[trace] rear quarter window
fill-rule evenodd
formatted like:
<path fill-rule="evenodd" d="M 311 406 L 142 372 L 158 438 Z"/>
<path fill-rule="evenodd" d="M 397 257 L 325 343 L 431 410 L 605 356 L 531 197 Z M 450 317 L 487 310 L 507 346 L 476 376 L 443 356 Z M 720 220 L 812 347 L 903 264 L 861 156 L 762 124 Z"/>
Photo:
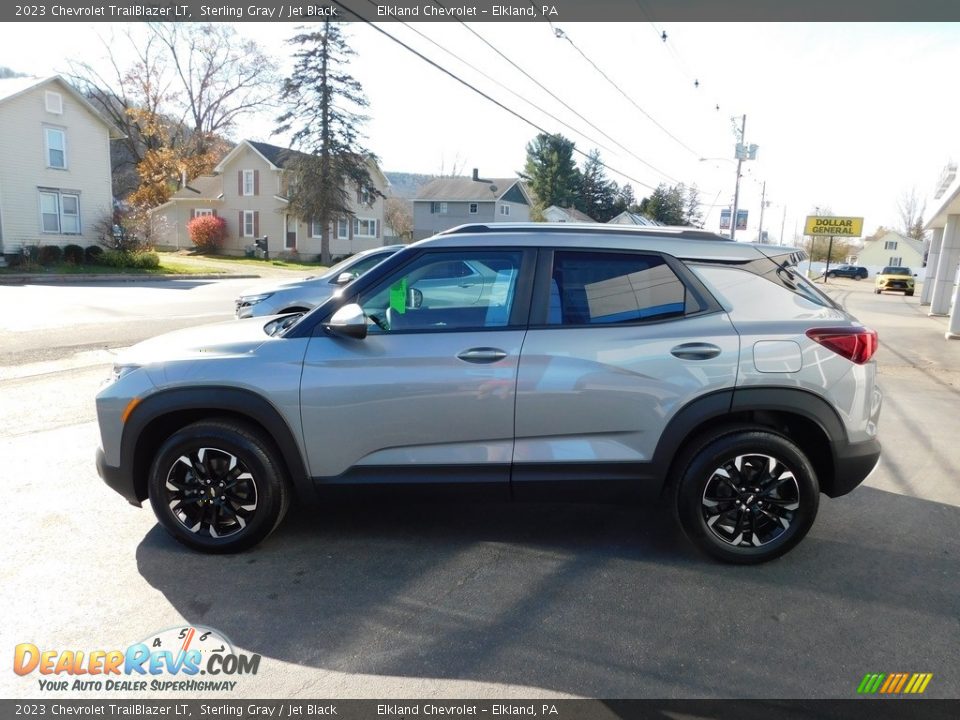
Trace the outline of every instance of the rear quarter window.
<path fill-rule="evenodd" d="M 788 273 L 765 259 L 774 268 L 773 279 L 765 275 L 758 275 L 742 265 L 687 265 L 710 288 L 720 302 L 744 320 L 776 320 L 810 318 L 822 316 L 839 307 L 798 273 Z"/>

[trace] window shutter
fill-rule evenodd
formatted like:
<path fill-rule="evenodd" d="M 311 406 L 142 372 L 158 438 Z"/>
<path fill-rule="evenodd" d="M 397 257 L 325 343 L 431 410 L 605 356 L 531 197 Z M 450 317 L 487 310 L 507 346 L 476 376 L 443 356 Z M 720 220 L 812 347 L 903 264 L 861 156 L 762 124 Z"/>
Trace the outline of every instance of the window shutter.
<path fill-rule="evenodd" d="M 253 172 L 254 180 L 254 185 L 253 192 L 254 196 L 259 195 L 259 170 L 255 169 Z"/>
<path fill-rule="evenodd" d="M 380 237 L 380 221 L 378 220 L 374 220 L 374 227 L 375 231 L 374 235 L 378 240 Z"/>
<path fill-rule="evenodd" d="M 215 208 L 213 209 L 212 210 L 212 214 L 214 217 L 218 217 L 218 213 L 216 208 Z"/>
<path fill-rule="evenodd" d="M 238 169 L 238 195 L 243 196 L 243 171 Z"/>
<path fill-rule="evenodd" d="M 254 211 L 253 215 L 254 233 L 254 237 L 260 237 L 259 228 L 259 211 Z"/>
<path fill-rule="evenodd" d="M 244 215 L 243 211 L 239 211 L 239 237 L 245 237 Z M 241 180 L 242 182 L 242 175 Z"/>
<path fill-rule="evenodd" d="M 191 207 L 190 214 L 190 218 L 191 220 L 195 218 L 196 214 L 196 210 L 192 208 Z"/>

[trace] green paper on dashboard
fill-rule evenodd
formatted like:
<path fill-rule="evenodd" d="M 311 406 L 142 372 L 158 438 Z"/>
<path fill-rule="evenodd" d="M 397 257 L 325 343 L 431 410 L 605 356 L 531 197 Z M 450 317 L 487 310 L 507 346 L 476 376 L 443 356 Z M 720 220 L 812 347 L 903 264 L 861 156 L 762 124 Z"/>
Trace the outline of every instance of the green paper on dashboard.
<path fill-rule="evenodd" d="M 408 286 L 407 280 L 405 277 L 390 287 L 390 308 L 399 313 L 404 314 L 406 310 L 406 303 Z"/>

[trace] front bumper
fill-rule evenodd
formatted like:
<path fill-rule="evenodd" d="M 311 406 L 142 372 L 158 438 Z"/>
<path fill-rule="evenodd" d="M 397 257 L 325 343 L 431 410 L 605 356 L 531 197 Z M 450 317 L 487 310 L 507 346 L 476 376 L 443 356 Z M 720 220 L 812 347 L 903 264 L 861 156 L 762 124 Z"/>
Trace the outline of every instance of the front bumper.
<path fill-rule="evenodd" d="M 107 464 L 103 449 L 98 447 L 96 453 L 96 465 L 99 476 L 109 487 L 121 495 L 131 504 L 137 507 L 141 507 L 141 502 L 136 493 L 134 486 L 133 479 L 123 472 L 121 468 L 114 467 Z"/>
<path fill-rule="evenodd" d="M 878 439 L 874 438 L 863 442 L 846 444 L 842 447 L 834 447 L 835 460 L 833 484 L 828 488 L 823 490 L 830 497 L 838 497 L 849 493 L 864 481 L 872 472 L 878 464 L 881 452 L 881 444 Z"/>

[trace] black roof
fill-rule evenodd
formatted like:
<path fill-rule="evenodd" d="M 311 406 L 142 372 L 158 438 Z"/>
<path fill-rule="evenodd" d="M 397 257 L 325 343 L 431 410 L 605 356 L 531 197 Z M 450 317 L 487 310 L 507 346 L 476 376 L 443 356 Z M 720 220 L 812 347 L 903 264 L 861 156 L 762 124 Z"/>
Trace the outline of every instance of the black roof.
<path fill-rule="evenodd" d="M 254 141 L 246 141 L 270 162 L 277 167 L 285 168 L 289 162 L 305 154 L 298 151 L 266 143 Z"/>

